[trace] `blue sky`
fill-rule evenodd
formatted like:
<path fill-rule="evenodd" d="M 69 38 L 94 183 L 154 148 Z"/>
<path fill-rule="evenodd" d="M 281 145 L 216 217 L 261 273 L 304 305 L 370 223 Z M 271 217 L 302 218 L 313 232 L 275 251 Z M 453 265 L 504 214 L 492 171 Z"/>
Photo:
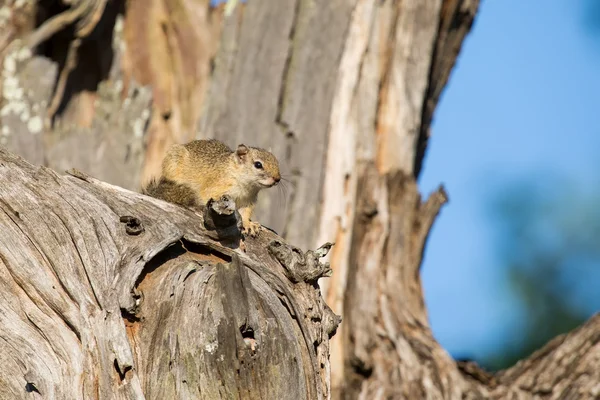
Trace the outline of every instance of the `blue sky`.
<path fill-rule="evenodd" d="M 513 340 L 521 317 L 508 291 L 495 255 L 494 227 L 485 211 L 490 195 L 507 183 L 529 176 L 552 184 L 557 176 L 565 177 L 581 187 L 598 186 L 599 169 L 600 131 L 597 97 L 600 92 L 600 38 L 594 36 L 586 24 L 585 1 L 557 1 L 483 0 L 474 28 L 464 44 L 456 66 L 436 112 L 431 139 L 420 183 L 421 191 L 426 195 L 443 182 L 451 199 L 437 220 L 428 243 L 422 272 L 427 304 L 434 334 L 441 344 L 455 356 L 480 358 Z"/>

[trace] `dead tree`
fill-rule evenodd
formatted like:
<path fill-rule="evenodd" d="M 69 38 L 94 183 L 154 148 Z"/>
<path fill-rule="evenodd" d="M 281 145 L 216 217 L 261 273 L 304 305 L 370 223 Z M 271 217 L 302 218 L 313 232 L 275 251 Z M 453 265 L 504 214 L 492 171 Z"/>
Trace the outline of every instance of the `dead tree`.
<path fill-rule="evenodd" d="M 271 232 L 263 232 L 257 240 L 245 240 L 245 252 L 240 250 L 239 214 L 223 200 L 212 202 L 208 208 L 195 212 L 94 180 L 77 171 L 62 177 L 46 167 L 35 167 L 3 150 L 0 154 L 0 180 L 3 184 L 0 199 L 0 266 L 2 299 L 0 303 L 0 334 L 1 342 L 0 399 L 28 398 L 27 393 L 35 392 L 47 399 L 176 398 L 320 399 L 328 397 L 328 342 L 340 320 L 323 302 L 316 281 L 332 271 L 318 260 L 327 254 L 330 244 L 304 254 Z"/>
<path fill-rule="evenodd" d="M 331 308 L 345 319 L 328 347 L 338 320 L 321 299 L 316 278 L 329 272 L 318 260 L 329 247 L 304 253 L 271 233 L 240 250 L 233 215 L 219 202 L 205 210 L 187 211 L 84 176 L 62 177 L 44 167 L 34 167 L 3 151 L 0 165 L 2 223 L 1 262 L 8 293 L 0 303 L 5 319 L 0 332 L 4 370 L 0 372 L 0 394 L 20 398 L 27 391 L 51 397 L 194 398 L 408 398 L 597 398 L 600 394 L 598 369 L 600 321 L 597 317 L 509 369 L 492 376 L 471 363 L 455 363 L 432 337 L 423 300 L 419 271 L 427 234 L 447 196 L 442 188 L 422 201 L 416 182 L 422 166 L 434 110 L 478 7 L 479 0 L 292 0 L 233 2 L 211 9 L 208 0 L 87 0 L 46 2 L 9 0 L 0 13 L 1 101 L 1 144 L 34 163 L 60 170 L 76 167 L 99 179 L 133 190 L 155 172 L 167 145 L 197 137 L 217 137 L 232 145 L 242 142 L 273 148 L 294 184 L 284 210 L 271 195 L 264 199 L 258 219 L 300 248 L 314 248 L 329 241 L 336 243 L 329 255 L 333 276 L 319 283 Z"/>

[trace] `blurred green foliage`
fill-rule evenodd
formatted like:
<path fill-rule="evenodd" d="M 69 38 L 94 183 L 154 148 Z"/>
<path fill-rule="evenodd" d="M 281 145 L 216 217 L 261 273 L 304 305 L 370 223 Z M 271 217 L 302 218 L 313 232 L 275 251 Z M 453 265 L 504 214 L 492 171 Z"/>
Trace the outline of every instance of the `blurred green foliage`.
<path fill-rule="evenodd" d="M 477 360 L 490 371 L 510 367 L 517 361 L 526 357 L 556 336 L 570 331 L 581 324 L 600 308 L 600 193 L 579 190 L 576 186 L 564 180 L 550 179 L 553 183 L 540 184 L 549 180 L 547 175 L 535 179 L 509 184 L 490 198 L 488 212 L 497 230 L 497 257 L 508 281 L 510 290 L 520 305 L 521 323 L 506 342 L 508 346 L 492 353 L 486 360 Z"/>

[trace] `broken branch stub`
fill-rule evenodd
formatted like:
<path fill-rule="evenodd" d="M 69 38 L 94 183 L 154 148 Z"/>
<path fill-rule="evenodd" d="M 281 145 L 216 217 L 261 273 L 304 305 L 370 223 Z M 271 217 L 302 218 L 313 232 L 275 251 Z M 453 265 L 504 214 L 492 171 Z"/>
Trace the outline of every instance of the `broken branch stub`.
<path fill-rule="evenodd" d="M 210 198 L 203 210 L 203 218 L 204 226 L 207 231 L 209 236 L 217 240 L 230 240 L 239 241 L 241 237 L 242 225 L 242 219 L 236 207 L 235 201 L 229 195 L 224 195 L 216 200 Z"/>
<path fill-rule="evenodd" d="M 268 248 L 269 253 L 275 257 L 284 268 L 287 277 L 293 282 L 316 282 L 319 278 L 331 276 L 332 271 L 329 263 L 321 263 L 319 259 L 325 257 L 334 244 L 327 242 L 318 249 L 314 251 L 310 250 L 304 253 L 296 247 L 288 245 L 278 240 L 274 240 L 269 243 Z"/>

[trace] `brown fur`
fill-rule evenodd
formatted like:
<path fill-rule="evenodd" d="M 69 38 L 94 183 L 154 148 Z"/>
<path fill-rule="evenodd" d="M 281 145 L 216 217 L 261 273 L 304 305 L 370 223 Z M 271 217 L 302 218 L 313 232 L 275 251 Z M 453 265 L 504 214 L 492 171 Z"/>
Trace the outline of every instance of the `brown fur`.
<path fill-rule="evenodd" d="M 154 179 L 148 183 L 148 184 L 142 191 L 143 194 L 187 207 L 199 206 L 198 197 L 194 191 L 188 185 L 177 183 L 162 176 L 159 180 Z"/>
<path fill-rule="evenodd" d="M 217 199 L 224 195 L 232 197 L 242 217 L 244 228 L 252 234 L 257 234 L 260 224 L 249 221 L 260 190 L 277 184 L 280 179 L 279 162 L 273 154 L 263 149 L 241 145 L 234 151 L 218 140 L 196 140 L 183 145 L 175 145 L 170 148 L 162 164 L 162 175 L 158 183 L 152 181 L 144 190 L 147 194 L 178 204 L 187 205 L 193 200 L 190 192 L 195 195 L 194 204 L 205 204 L 211 199 Z M 256 161 L 262 163 L 262 169 L 255 166 Z"/>

